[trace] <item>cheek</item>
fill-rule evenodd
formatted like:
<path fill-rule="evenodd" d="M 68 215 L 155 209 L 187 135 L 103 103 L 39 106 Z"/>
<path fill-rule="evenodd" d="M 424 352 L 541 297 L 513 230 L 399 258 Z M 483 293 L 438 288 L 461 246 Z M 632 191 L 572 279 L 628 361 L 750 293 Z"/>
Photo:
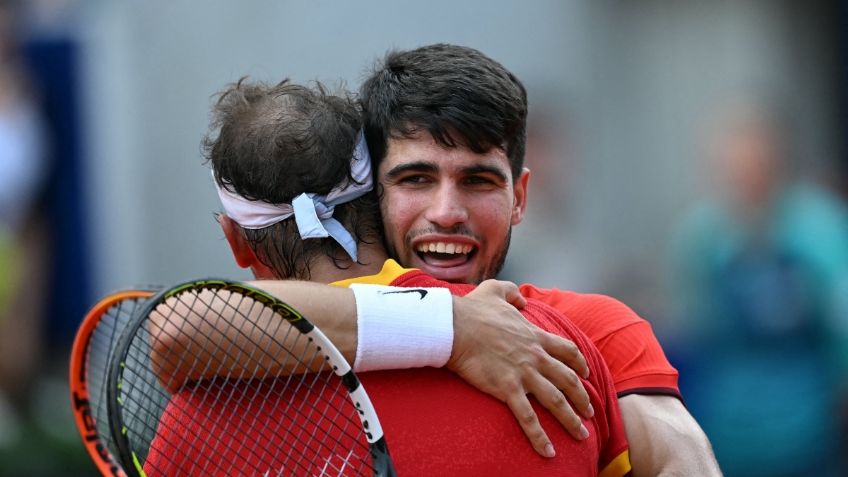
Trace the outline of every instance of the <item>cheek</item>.
<path fill-rule="evenodd" d="M 477 220 L 479 225 L 486 228 L 490 232 L 508 228 L 511 224 L 513 219 L 513 215 L 511 206 L 511 202 L 495 199 L 477 205 L 473 208 L 476 212 Z M 486 233 L 487 237 L 492 235 Z"/>
<path fill-rule="evenodd" d="M 483 225 L 485 228 L 482 232 L 490 246 L 493 244 L 499 247 L 499 242 L 511 227 L 511 223 L 508 216 L 502 214 L 489 216 Z"/>
<path fill-rule="evenodd" d="M 418 212 L 421 202 L 416 200 L 404 194 L 386 194 L 383 203 L 383 210 L 384 220 L 393 224 L 397 227 L 402 227 L 414 219 Z"/>
<path fill-rule="evenodd" d="M 381 206 L 386 237 L 390 242 L 396 242 L 405 235 L 414 217 L 414 211 L 409 200 L 401 196 L 391 196 L 387 194 Z"/>

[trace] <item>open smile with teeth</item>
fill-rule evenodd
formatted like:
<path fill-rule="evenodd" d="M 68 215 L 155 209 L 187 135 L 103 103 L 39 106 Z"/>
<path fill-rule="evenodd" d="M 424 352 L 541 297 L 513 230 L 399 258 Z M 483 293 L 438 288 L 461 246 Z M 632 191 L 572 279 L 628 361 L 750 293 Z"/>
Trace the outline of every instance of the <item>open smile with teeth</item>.
<path fill-rule="evenodd" d="M 417 251 L 421 253 L 457 254 L 467 255 L 472 251 L 474 247 L 468 244 L 460 244 L 441 242 L 432 242 L 428 243 L 422 243 L 417 245 Z"/>
<path fill-rule="evenodd" d="M 435 241 L 437 242 L 423 242 L 416 245 L 415 248 L 420 259 L 425 263 L 433 267 L 446 268 L 461 266 L 469 262 L 476 252 L 476 247 L 470 244 L 466 244 Z"/>

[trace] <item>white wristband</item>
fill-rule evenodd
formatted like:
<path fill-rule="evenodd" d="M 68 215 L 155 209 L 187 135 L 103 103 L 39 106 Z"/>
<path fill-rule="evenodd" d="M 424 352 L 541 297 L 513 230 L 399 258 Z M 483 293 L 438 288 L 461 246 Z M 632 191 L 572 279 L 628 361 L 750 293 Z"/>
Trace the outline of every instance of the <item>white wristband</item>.
<path fill-rule="evenodd" d="M 446 288 L 408 288 L 361 284 L 354 284 L 349 287 L 353 290 L 356 302 L 358 321 L 357 331 L 358 343 L 354 366 L 356 372 L 376 370 L 416 368 L 429 366 L 443 367 L 450 358 L 453 344 L 453 321 L 452 296 Z"/>

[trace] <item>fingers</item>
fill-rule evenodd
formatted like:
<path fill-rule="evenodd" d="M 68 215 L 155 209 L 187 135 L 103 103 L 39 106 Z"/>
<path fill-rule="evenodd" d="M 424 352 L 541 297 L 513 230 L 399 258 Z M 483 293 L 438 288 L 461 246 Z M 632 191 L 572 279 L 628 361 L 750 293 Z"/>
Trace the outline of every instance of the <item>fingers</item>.
<path fill-rule="evenodd" d="M 542 359 L 538 366 L 547 379 L 545 384 L 552 384 L 561 390 L 581 415 L 590 419 L 594 414 L 589 397 L 582 382 L 578 379 L 578 375 L 588 379 L 589 373 L 589 368 L 584 356 L 573 342 L 558 336 L 539 330 L 544 335 L 540 337 L 545 351 L 556 359 Z"/>
<path fill-rule="evenodd" d="M 583 383 L 573 370 L 556 360 L 550 360 L 539 367 L 543 369 L 544 376 L 540 376 L 541 382 L 538 387 L 542 388 L 538 393 L 535 389 L 530 390 L 544 406 L 553 413 L 558 414 L 547 403 L 563 409 L 562 413 L 573 413 L 575 408 L 584 418 L 592 418 L 595 414 L 588 394 Z M 567 423 L 560 420 L 565 425 Z M 570 421 L 572 418 L 567 417 Z"/>
<path fill-rule="evenodd" d="M 524 393 L 519 391 L 507 398 L 506 402 L 511 411 L 516 418 L 525 435 L 526 435 L 535 451 L 544 457 L 555 457 L 555 450 L 548 437 L 541 426 L 535 411 Z"/>
<path fill-rule="evenodd" d="M 521 294 L 517 285 L 512 282 L 493 279 L 489 279 L 481 283 L 478 288 L 490 293 L 494 293 L 518 309 L 522 309 L 526 304 L 526 298 Z"/>
<path fill-rule="evenodd" d="M 526 299 L 520 292 L 519 288 L 513 283 L 507 282 L 510 285 L 505 296 L 506 301 L 518 309 L 523 309 L 526 305 Z"/>
<path fill-rule="evenodd" d="M 577 440 L 582 440 L 588 437 L 589 434 L 587 428 L 583 424 L 580 418 L 574 410 L 564 394 L 546 378 L 537 375 L 528 382 L 526 387 L 528 392 L 532 394 L 538 400 L 540 404 L 552 414 L 566 430 L 570 434 Z M 592 407 L 588 402 L 588 397 L 583 389 L 581 384 L 580 388 L 586 396 L 586 406 Z"/>
<path fill-rule="evenodd" d="M 515 284 L 496 280 L 487 280 L 465 298 L 454 300 L 455 327 L 454 348 L 448 368 L 456 372 L 472 385 L 506 403 L 536 452 L 543 456 L 553 457 L 554 449 L 526 395 L 532 394 L 542 406 L 550 412 L 571 436 L 580 441 L 589 435 L 579 416 L 590 418 L 594 414 L 588 394 L 579 376 L 588 377 L 589 369 L 585 358 L 572 341 L 547 332 L 527 321 L 515 308 L 526 303 Z"/>
<path fill-rule="evenodd" d="M 557 335 L 547 332 L 539 328 L 536 329 L 538 339 L 546 352 L 585 379 L 589 377 L 590 371 L 586 359 L 574 342 Z"/>

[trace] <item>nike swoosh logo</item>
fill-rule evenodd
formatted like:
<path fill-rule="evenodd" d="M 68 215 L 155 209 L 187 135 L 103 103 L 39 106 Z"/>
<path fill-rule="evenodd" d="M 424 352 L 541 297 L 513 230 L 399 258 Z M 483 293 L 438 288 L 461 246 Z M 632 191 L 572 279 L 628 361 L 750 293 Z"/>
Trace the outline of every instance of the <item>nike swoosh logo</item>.
<path fill-rule="evenodd" d="M 382 295 L 389 294 L 414 293 L 418 293 L 421 295 L 420 298 L 422 301 L 426 296 L 428 292 L 428 291 L 424 289 L 409 289 L 405 290 L 401 290 L 386 292 L 381 292 Z"/>

